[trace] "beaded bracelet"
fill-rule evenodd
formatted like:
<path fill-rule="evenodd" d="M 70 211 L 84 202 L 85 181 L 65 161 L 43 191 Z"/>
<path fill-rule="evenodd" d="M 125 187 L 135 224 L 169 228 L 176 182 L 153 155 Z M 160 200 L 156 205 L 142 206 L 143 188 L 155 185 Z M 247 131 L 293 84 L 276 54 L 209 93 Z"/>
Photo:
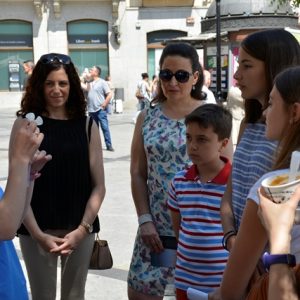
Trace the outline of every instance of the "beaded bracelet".
<path fill-rule="evenodd" d="M 224 235 L 222 241 L 223 248 L 228 251 L 229 251 L 227 247 L 227 243 L 230 237 L 237 235 L 237 231 L 235 230 L 231 230 L 229 231 L 225 234 Z"/>

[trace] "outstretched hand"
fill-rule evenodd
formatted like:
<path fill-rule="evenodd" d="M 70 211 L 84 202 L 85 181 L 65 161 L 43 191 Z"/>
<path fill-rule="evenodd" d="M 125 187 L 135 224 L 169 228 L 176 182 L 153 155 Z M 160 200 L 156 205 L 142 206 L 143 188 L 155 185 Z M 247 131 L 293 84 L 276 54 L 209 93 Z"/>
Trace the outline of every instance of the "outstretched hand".
<path fill-rule="evenodd" d="M 41 143 L 44 137 L 43 133 L 40 133 L 39 129 L 35 122 L 20 118 L 15 121 L 12 131 L 10 139 L 9 159 L 16 159 L 28 163 L 32 162 L 33 158 Z"/>

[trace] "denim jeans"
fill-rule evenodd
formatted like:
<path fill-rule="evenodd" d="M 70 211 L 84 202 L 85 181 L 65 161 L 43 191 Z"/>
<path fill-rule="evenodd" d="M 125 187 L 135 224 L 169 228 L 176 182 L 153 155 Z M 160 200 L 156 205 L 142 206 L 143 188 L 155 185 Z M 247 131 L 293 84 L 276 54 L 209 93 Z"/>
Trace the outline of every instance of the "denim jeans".
<path fill-rule="evenodd" d="M 140 111 L 144 109 L 144 108 L 148 108 L 150 105 L 150 101 L 146 98 L 142 98 L 144 99 L 139 100 L 138 107 L 138 111 Z"/>
<path fill-rule="evenodd" d="M 111 148 L 112 146 L 111 137 L 109 127 L 106 110 L 100 109 L 99 111 L 95 112 L 90 112 L 89 115 L 94 119 L 98 126 L 99 126 L 99 122 L 102 130 L 106 146 L 106 148 Z"/>

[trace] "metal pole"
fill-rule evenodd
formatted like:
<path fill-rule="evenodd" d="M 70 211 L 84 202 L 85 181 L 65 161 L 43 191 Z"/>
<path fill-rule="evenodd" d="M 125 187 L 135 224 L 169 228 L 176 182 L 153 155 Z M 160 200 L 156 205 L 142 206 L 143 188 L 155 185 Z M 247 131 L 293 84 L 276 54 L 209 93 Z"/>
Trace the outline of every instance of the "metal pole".
<path fill-rule="evenodd" d="M 221 33 L 220 28 L 221 30 L 220 10 L 220 4 L 221 0 L 216 0 L 216 49 L 217 59 L 216 64 L 217 62 L 216 76 L 217 100 L 218 102 L 222 102 L 222 95 L 221 76 Z"/>

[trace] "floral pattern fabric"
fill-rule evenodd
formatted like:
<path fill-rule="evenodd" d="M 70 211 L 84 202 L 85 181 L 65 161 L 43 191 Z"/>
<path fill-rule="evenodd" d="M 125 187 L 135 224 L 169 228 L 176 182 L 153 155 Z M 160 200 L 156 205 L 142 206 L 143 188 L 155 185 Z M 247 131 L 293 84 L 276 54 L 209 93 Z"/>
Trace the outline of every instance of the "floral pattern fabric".
<path fill-rule="evenodd" d="M 149 204 L 154 223 L 160 236 L 174 236 L 170 212 L 167 206 L 167 199 L 169 187 L 172 179 L 177 172 L 189 166 L 190 162 L 186 152 L 186 143 L 184 119 L 176 120 L 170 119 L 163 114 L 160 104 L 152 108 L 147 108 L 146 114 L 142 130 L 148 169 L 148 194 Z M 174 279 L 174 268 L 160 267 L 155 267 L 151 265 L 151 260 L 150 249 L 143 243 L 138 230 L 128 277 L 128 283 L 130 287 L 139 292 L 151 295 L 163 296 L 166 284 L 173 283 Z"/>

